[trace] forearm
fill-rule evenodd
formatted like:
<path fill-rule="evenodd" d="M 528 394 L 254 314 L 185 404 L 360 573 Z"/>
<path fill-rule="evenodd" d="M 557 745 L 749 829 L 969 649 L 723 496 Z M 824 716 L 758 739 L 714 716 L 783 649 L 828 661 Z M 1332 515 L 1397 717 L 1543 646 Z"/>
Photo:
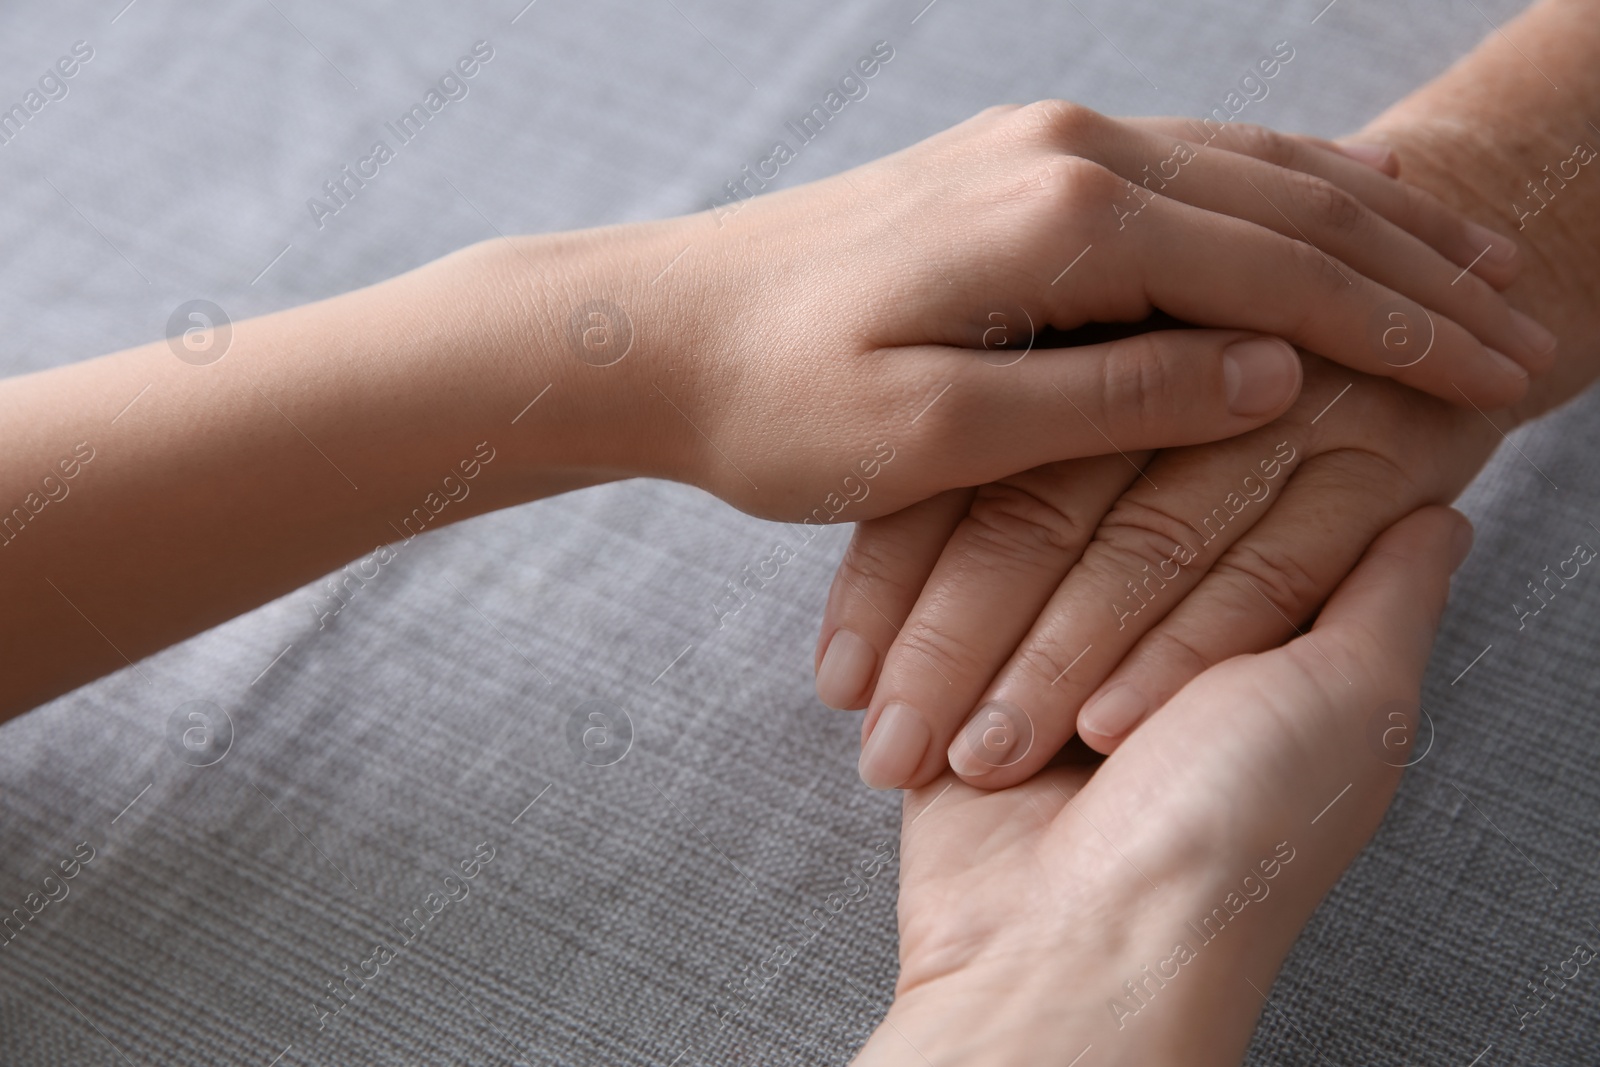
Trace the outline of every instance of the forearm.
<path fill-rule="evenodd" d="M 665 473 L 677 451 L 677 440 L 653 440 L 649 359 L 639 354 L 603 369 L 580 358 L 567 327 L 584 271 L 551 256 L 548 238 L 482 244 L 381 284 L 301 308 L 235 324 L 223 357 L 201 365 L 181 361 L 165 340 L 106 357 L 0 383 L 0 435 L 9 443 L 0 462 L 0 596 L 12 608 L 0 617 L 7 684 L 0 696 L 1 719 L 277 596 L 379 547 L 472 515 L 615 477 Z"/>
<path fill-rule="evenodd" d="M 1544 0 L 1494 34 L 1446 73 L 1390 108 L 1352 139 L 1390 143 L 1397 150 L 1403 179 L 1425 188 L 1465 214 L 1517 238 L 1524 253 L 1525 269 L 1508 294 L 1514 304 L 1554 331 L 1561 340 L 1557 368 L 1538 382 L 1514 414 L 1530 418 L 1568 399 L 1600 375 L 1600 157 L 1600 29 L 1600 4 L 1593 0 Z"/>

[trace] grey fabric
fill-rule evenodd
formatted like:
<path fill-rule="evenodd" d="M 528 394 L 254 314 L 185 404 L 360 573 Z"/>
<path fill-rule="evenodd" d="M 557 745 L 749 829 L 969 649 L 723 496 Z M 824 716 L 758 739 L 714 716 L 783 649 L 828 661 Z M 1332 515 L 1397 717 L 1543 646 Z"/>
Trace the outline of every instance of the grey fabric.
<path fill-rule="evenodd" d="M 720 629 L 713 608 L 727 583 L 797 532 L 743 517 L 683 487 L 631 482 L 504 512 L 417 539 L 320 628 L 315 590 L 303 590 L 32 712 L 0 732 L 0 907 L 13 908 L 86 842 L 71 890 L 0 949 L 0 1063 L 365 1063 L 698 1064 L 846 1062 L 887 1005 L 895 971 L 894 864 L 818 932 L 801 922 L 897 838 L 898 798 L 868 793 L 853 774 L 858 718 L 822 710 L 810 690 L 813 630 L 845 530 L 819 536 Z M 996 102 L 1063 95 L 1115 113 L 1198 113 L 1217 105 L 1250 63 L 1285 38 L 1297 56 L 1245 118 L 1335 134 L 1439 71 L 1518 3 L 1217 0 L 1185 3 L 874 0 L 836 7 L 650 2 L 404 4 L 117 2 L 97 12 L 41 4 L 0 9 L 0 100 L 19 99 L 56 58 L 84 39 L 95 56 L 1 153 L 5 372 L 42 368 L 157 337 L 176 304 L 204 296 L 237 318 L 344 291 L 499 232 L 561 229 L 700 209 L 877 39 L 896 57 L 782 176 L 795 183 L 886 153 Z M 1591 635 L 1600 597 L 1586 573 L 1519 632 L 1513 606 L 1529 581 L 1595 533 L 1600 421 L 1592 395 L 1505 448 L 1467 497 L 1480 542 L 1458 585 L 1426 689 L 1437 743 L 1407 778 L 1385 829 L 1318 914 L 1270 997 L 1251 1063 L 1593 1063 L 1594 979 L 1585 973 L 1519 1034 L 1522 984 L 1556 970 L 1600 918 Z M 460 99 L 319 230 L 305 204 L 478 39 L 495 53 Z M 418 905 L 429 921 L 352 1003 L 318 1029 L 324 984 L 355 968 Z M 172 715 L 191 700 L 225 708 L 235 736 L 220 762 L 194 767 L 171 744 Z M 595 700 L 625 710 L 635 736 L 620 763 L 587 766 L 568 744 Z M 494 856 L 436 916 L 423 903 L 483 841 Z M 782 943 L 806 946 L 776 977 L 750 979 Z"/>

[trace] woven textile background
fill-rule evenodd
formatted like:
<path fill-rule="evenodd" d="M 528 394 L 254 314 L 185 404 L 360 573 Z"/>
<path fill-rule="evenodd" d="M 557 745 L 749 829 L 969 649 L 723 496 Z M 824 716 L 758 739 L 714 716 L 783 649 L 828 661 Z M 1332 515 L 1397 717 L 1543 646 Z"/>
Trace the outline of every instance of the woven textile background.
<path fill-rule="evenodd" d="M 898 796 L 869 793 L 854 775 L 859 717 L 822 709 L 810 689 L 813 633 L 844 529 L 817 538 L 720 628 L 714 608 L 728 581 L 799 536 L 678 486 L 635 481 L 500 513 L 411 541 L 337 613 L 309 587 L 39 709 L 0 729 L 0 911 L 18 906 L 59 863 L 88 855 L 69 891 L 0 949 L 0 1064 L 805 1064 L 846 1062 L 887 1006 L 895 972 L 894 867 L 814 936 L 798 923 L 898 832 Z M 503 0 L 455 4 L 118 1 L 0 8 L 0 104 L 10 105 L 79 40 L 94 56 L 0 153 L 0 372 L 35 370 L 159 337 L 176 305 L 203 296 L 237 319 L 364 285 L 494 234 L 572 228 L 702 209 L 879 40 L 894 57 L 782 174 L 797 183 L 900 148 L 993 103 L 1060 95 L 1114 113 L 1199 113 L 1216 106 L 1257 58 L 1285 39 L 1296 54 L 1245 119 L 1333 135 L 1439 71 L 1520 6 L 1508 0 L 1142 0 L 864 0 L 836 5 L 660 0 Z M 1518 436 L 1466 497 L 1479 544 L 1461 575 L 1425 692 L 1436 741 L 1406 779 L 1390 820 L 1305 933 L 1265 1009 L 1252 1064 L 1593 1064 L 1600 978 L 1585 974 L 1519 1033 L 1520 991 L 1600 933 L 1594 629 L 1600 592 L 1577 580 L 1521 632 L 1512 606 L 1538 572 L 1596 533 L 1600 421 L 1593 396 Z M 336 214 L 316 219 L 306 205 L 480 40 L 493 56 L 450 104 Z M 482 869 L 341 1013 L 319 1020 L 328 984 L 356 966 L 466 860 Z M 221 761 L 195 767 L 171 743 L 174 713 L 193 700 L 225 709 L 233 740 Z M 570 742 L 598 708 L 632 743 L 620 763 L 590 766 Z M 779 942 L 810 939 L 793 963 L 742 999 L 730 992 Z"/>

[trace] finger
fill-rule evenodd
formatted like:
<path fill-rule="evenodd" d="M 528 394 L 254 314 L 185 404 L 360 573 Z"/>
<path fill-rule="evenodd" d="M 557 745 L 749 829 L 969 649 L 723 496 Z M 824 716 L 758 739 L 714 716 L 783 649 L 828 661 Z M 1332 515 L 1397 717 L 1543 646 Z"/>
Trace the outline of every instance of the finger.
<path fill-rule="evenodd" d="M 1205 151 L 1205 146 L 1125 127 L 1105 137 L 1095 151 L 1098 159 L 1141 188 L 1200 208 L 1250 221 L 1292 239 L 1298 238 L 1368 277 L 1463 325 L 1487 347 L 1506 354 L 1535 371 L 1549 369 L 1556 338 L 1525 315 L 1514 313 L 1507 302 L 1483 278 L 1453 263 L 1433 247 L 1373 209 L 1345 185 L 1310 170 L 1288 168 L 1228 151 Z M 1340 167 L 1350 167 L 1361 183 L 1395 184 L 1342 158 L 1333 157 Z"/>
<path fill-rule="evenodd" d="M 1449 587 L 1449 576 L 1471 547 L 1470 525 L 1450 508 L 1431 506 L 1406 516 L 1378 537 L 1334 594 L 1311 633 L 1263 655 L 1236 658 L 1206 673 L 1154 715 L 1150 723 L 1102 765 L 1079 803 L 1107 833 L 1115 833 L 1131 808 L 1122 798 L 1151 793 L 1146 785 L 1155 775 L 1161 792 L 1185 799 L 1175 806 L 1134 806 L 1144 817 L 1183 822 L 1189 845 L 1233 863 L 1251 861 L 1234 847 L 1242 840 L 1297 842 L 1315 825 L 1318 848 L 1306 852 L 1317 873 L 1303 902 L 1305 915 L 1375 828 L 1392 798 L 1402 764 L 1373 751 L 1374 714 L 1414 707 Z M 1228 798 L 1220 807 L 1199 798 Z M 1414 737 L 1414 720 L 1402 732 Z"/>
<path fill-rule="evenodd" d="M 993 788 L 1027 778 L 1075 734 L 1079 708 L 1133 648 L 1203 581 L 1208 569 L 1276 506 L 1300 458 L 1302 432 L 1280 421 L 1249 434 L 1198 448 L 1165 451 L 1121 497 L 1101 508 L 1092 541 L 1035 619 L 988 687 L 964 734 L 947 747 L 957 771 Z M 983 743 L 990 724 L 991 703 L 1031 727 L 1032 743 L 1028 752 L 997 753 Z"/>
<path fill-rule="evenodd" d="M 1360 453 L 1341 451 L 1308 458 L 1285 488 L 1275 508 L 1243 539 L 1219 559 L 1196 589 L 1137 644 L 1085 703 L 1077 727 L 1087 743 L 1098 751 L 1111 752 L 1134 728 L 1200 672 L 1233 656 L 1270 649 L 1296 634 L 1358 560 L 1367 543 L 1418 503 L 1407 486 L 1379 476 Z"/>
<path fill-rule="evenodd" d="M 1072 458 L 1204 442 L 1237 435 L 1270 421 L 1288 408 L 1299 392 L 1302 365 L 1292 348 L 1280 340 L 1233 330 L 1162 330 L 1100 344 L 1029 352 L 1021 361 L 1005 367 L 989 366 L 965 349 L 925 346 L 895 350 L 901 368 L 916 368 L 915 384 L 901 380 L 901 422 L 893 432 L 907 443 L 906 452 L 925 458 L 917 470 L 932 483 L 977 485 L 1047 463 Z"/>
<path fill-rule="evenodd" d="M 1317 147 L 1337 152 L 1375 170 L 1389 178 L 1394 178 L 1400 175 L 1398 156 L 1389 146 L 1375 143 L 1349 141 L 1345 142 L 1329 141 L 1312 137 L 1303 138 Z"/>
<path fill-rule="evenodd" d="M 1139 216 L 1133 226 L 1128 215 L 1106 220 L 1091 253 L 1104 253 L 1072 286 L 1044 286 L 1055 326 L 1081 325 L 1085 306 L 1116 320 L 1137 321 L 1154 307 L 1195 325 L 1246 328 L 1282 337 L 1354 369 L 1394 379 L 1457 404 L 1469 403 L 1492 409 L 1513 403 L 1527 391 L 1528 374 L 1515 360 L 1485 347 L 1464 327 L 1371 280 L 1305 242 L 1291 239 L 1242 219 L 1210 212 L 1158 195 L 1132 196 Z M 1419 355 L 1397 360 L 1379 341 L 1374 329 L 1387 309 L 1399 309 L 1421 334 Z M 1143 303 L 1129 297 L 1121 280 L 1131 274 L 1144 278 Z"/>
<path fill-rule="evenodd" d="M 1411 514 L 1379 536 L 1347 579 L 1339 585 L 1309 634 L 1291 646 L 1309 663 L 1305 650 L 1297 647 L 1316 639 L 1325 645 L 1313 654 L 1330 659 L 1328 675 L 1365 672 L 1373 662 L 1394 662 L 1412 687 L 1420 684 L 1448 597 L 1451 577 L 1470 552 L 1474 531 L 1464 516 L 1449 507 L 1432 506 Z M 1335 678 L 1325 676 L 1330 688 Z"/>
<path fill-rule="evenodd" d="M 1521 257 L 1515 240 L 1463 217 L 1431 194 L 1392 177 L 1399 173 L 1398 158 L 1385 146 L 1343 145 L 1247 124 L 1231 124 L 1221 127 L 1188 119 L 1129 119 L 1130 125 L 1186 139 L 1327 179 L 1345 189 L 1385 218 L 1426 242 L 1461 268 L 1467 266 L 1497 288 L 1506 288 L 1519 272 Z M 1375 163 L 1360 158 L 1355 151 L 1381 159 Z"/>
<path fill-rule="evenodd" d="M 952 533 L 922 593 L 887 654 L 873 698 L 860 764 L 861 778 L 873 788 L 912 788 L 930 780 L 946 767 L 945 749 L 998 668 L 1005 662 L 1064 576 L 1078 559 L 1102 515 L 1140 474 L 1137 466 L 1148 454 L 1127 457 L 1113 455 L 1046 465 L 979 488 L 966 515 Z"/>
<path fill-rule="evenodd" d="M 858 524 L 830 588 L 816 653 L 816 692 L 823 703 L 838 710 L 866 707 L 884 656 L 924 586 L 945 542 L 965 511 L 972 490 L 959 489 L 942 493 L 892 514 Z"/>

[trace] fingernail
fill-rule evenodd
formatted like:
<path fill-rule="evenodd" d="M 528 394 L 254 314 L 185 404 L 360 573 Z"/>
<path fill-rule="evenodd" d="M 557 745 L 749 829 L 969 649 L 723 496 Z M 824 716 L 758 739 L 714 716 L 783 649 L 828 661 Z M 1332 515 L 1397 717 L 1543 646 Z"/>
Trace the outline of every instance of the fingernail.
<path fill-rule="evenodd" d="M 1391 174 L 1394 154 L 1392 148 L 1386 145 L 1362 143 L 1340 143 L 1336 146 L 1344 154 L 1385 174 Z"/>
<path fill-rule="evenodd" d="M 1528 378 L 1528 372 L 1523 366 L 1504 354 L 1486 347 L 1486 351 L 1496 365 L 1498 367 L 1508 374 L 1526 382 Z"/>
<path fill-rule="evenodd" d="M 1513 310 L 1510 314 L 1514 328 L 1520 340 L 1536 355 L 1543 356 L 1553 352 L 1557 345 L 1557 338 L 1552 332 L 1526 314 Z"/>
<path fill-rule="evenodd" d="M 967 779 L 981 777 L 1000 767 L 1009 766 L 1021 760 L 1031 747 L 1034 734 L 1031 718 L 1017 704 L 996 700 L 985 703 L 950 744 L 947 754 L 952 769 Z"/>
<path fill-rule="evenodd" d="M 1484 260 L 1502 264 L 1508 264 L 1517 258 L 1517 246 L 1513 240 L 1493 230 L 1474 222 L 1467 222 L 1465 227 L 1468 238 L 1474 246 L 1474 254 L 1481 252 Z"/>
<path fill-rule="evenodd" d="M 929 728 L 922 715 L 908 704 L 898 702 L 889 705 L 881 714 L 861 752 L 858 768 L 862 781 L 871 788 L 881 790 L 898 788 L 914 774 L 925 756 L 931 737 Z"/>
<path fill-rule="evenodd" d="M 1464 518 L 1460 518 L 1451 535 L 1449 549 L 1451 562 L 1450 567 L 1451 573 L 1455 573 L 1464 562 L 1470 553 L 1474 540 L 1474 530 L 1472 524 Z"/>
<path fill-rule="evenodd" d="M 1122 684 L 1103 694 L 1084 708 L 1079 717 L 1078 728 L 1080 733 L 1089 733 L 1108 738 L 1119 738 L 1137 725 L 1147 711 L 1148 703 L 1139 691 L 1129 684 Z"/>
<path fill-rule="evenodd" d="M 1257 337 L 1233 343 L 1224 349 L 1222 360 L 1228 408 L 1234 414 L 1246 417 L 1257 417 L 1278 409 L 1288 402 L 1298 389 L 1301 375 L 1299 360 L 1292 346 L 1279 338 Z"/>
<path fill-rule="evenodd" d="M 815 686 L 817 694 L 824 704 L 837 710 L 858 706 L 876 665 L 876 652 L 863 638 L 848 629 L 838 629 L 830 640 L 816 674 Z"/>

